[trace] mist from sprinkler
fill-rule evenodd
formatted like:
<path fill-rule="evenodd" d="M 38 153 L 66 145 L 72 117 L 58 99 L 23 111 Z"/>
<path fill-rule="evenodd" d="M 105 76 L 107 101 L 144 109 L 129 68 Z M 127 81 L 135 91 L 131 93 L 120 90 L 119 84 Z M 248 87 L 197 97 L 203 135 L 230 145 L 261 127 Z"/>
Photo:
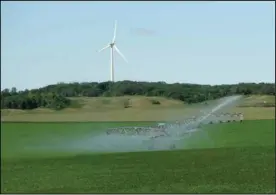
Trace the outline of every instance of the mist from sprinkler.
<path fill-rule="evenodd" d="M 239 100 L 242 96 L 229 96 L 221 99 L 217 105 L 211 108 L 208 108 L 204 110 L 201 110 L 200 115 L 196 120 L 188 124 L 182 124 L 177 127 L 173 126 L 166 129 L 170 134 L 167 138 L 166 136 L 151 140 L 149 135 L 116 135 L 114 134 L 106 135 L 106 133 L 101 131 L 97 135 L 90 133 L 92 134 L 81 135 L 70 140 L 65 140 L 61 142 L 54 144 L 43 144 L 39 146 L 35 146 L 36 150 L 43 150 L 47 151 L 52 150 L 63 152 L 71 152 L 75 154 L 88 153 L 101 153 L 122 152 L 149 151 L 148 147 L 154 142 L 154 146 L 153 150 L 168 150 L 171 144 L 176 145 L 176 149 L 179 148 L 179 149 L 183 147 L 183 141 L 185 146 L 185 140 L 188 140 L 195 132 L 199 131 L 203 131 L 202 129 L 197 127 L 202 123 L 207 124 L 211 121 L 211 115 L 224 109 L 228 109 L 234 106 Z M 204 134 L 207 136 L 208 140 L 208 135 Z"/>

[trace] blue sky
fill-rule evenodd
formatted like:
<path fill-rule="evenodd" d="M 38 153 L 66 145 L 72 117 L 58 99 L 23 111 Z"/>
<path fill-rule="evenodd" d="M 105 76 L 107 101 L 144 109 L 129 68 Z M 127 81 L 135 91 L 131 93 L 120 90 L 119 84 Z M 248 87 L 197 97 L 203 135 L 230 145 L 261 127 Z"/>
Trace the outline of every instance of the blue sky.
<path fill-rule="evenodd" d="M 14 86 L 20 89 L 41 87 L 59 82 L 78 82 L 107 81 L 110 77 L 110 52 L 107 50 L 101 53 L 95 52 L 112 40 L 114 20 L 118 19 L 117 46 L 128 60 L 128 65 L 115 53 L 115 80 L 156 81 L 210 84 L 225 84 L 243 82 L 275 82 L 275 2 L 171 2 L 166 2 L 1 2 L 1 88 L 10 88 Z"/>

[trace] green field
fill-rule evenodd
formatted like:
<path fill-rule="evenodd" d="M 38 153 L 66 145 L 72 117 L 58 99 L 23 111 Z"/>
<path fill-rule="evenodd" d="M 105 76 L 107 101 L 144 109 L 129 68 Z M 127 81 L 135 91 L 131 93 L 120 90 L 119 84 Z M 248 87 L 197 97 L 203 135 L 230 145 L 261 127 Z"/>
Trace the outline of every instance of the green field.
<path fill-rule="evenodd" d="M 93 148 L 86 150 L 72 148 L 66 151 L 64 147 L 84 138 L 95 137 L 106 128 L 115 126 L 146 125 L 151 123 L 126 122 L 106 123 L 95 122 L 87 123 L 1 123 L 1 167 L 2 177 L 1 193 L 8 193 L 271 193 L 275 192 L 275 120 L 254 120 L 241 123 L 235 123 L 204 126 L 204 131 L 200 131 L 193 134 L 188 138 L 180 140 L 183 150 L 167 151 L 141 152 L 115 153 L 98 154 Z"/>

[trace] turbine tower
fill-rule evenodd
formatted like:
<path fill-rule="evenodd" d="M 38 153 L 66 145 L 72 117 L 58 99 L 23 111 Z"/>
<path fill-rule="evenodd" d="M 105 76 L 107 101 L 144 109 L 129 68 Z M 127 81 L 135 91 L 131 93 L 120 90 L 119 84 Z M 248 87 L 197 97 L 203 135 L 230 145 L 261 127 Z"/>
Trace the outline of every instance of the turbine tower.
<path fill-rule="evenodd" d="M 111 55 L 110 64 L 110 72 L 111 70 L 110 75 L 111 73 L 110 78 L 111 82 L 114 82 L 114 48 L 118 54 L 124 59 L 124 61 L 128 63 L 127 59 L 125 57 L 120 51 L 115 44 L 116 34 L 117 26 L 117 22 L 115 19 L 114 31 L 114 35 L 112 40 L 111 43 L 110 43 L 106 46 L 97 52 L 102 52 L 104 50 L 108 48 L 110 48 Z"/>

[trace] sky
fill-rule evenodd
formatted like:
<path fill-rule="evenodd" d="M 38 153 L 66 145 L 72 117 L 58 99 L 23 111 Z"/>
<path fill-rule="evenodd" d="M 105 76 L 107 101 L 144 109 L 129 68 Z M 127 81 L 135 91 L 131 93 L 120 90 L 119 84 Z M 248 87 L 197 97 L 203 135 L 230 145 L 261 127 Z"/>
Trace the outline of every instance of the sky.
<path fill-rule="evenodd" d="M 217 1 L 203 2 L 107 2 L 71 1 L 55 2 L 1 2 L 1 89 L 15 87 L 20 90 L 40 87 L 61 82 L 101 82 L 110 80 L 110 51 L 96 52 L 111 41 L 113 36 L 114 20 L 118 21 L 116 42 L 117 46 L 127 59 L 128 64 L 115 52 L 115 81 L 129 80 L 138 81 L 163 81 L 170 83 L 227 84 L 232 84 L 242 82 L 275 82 L 275 2 L 221 2 Z"/>

